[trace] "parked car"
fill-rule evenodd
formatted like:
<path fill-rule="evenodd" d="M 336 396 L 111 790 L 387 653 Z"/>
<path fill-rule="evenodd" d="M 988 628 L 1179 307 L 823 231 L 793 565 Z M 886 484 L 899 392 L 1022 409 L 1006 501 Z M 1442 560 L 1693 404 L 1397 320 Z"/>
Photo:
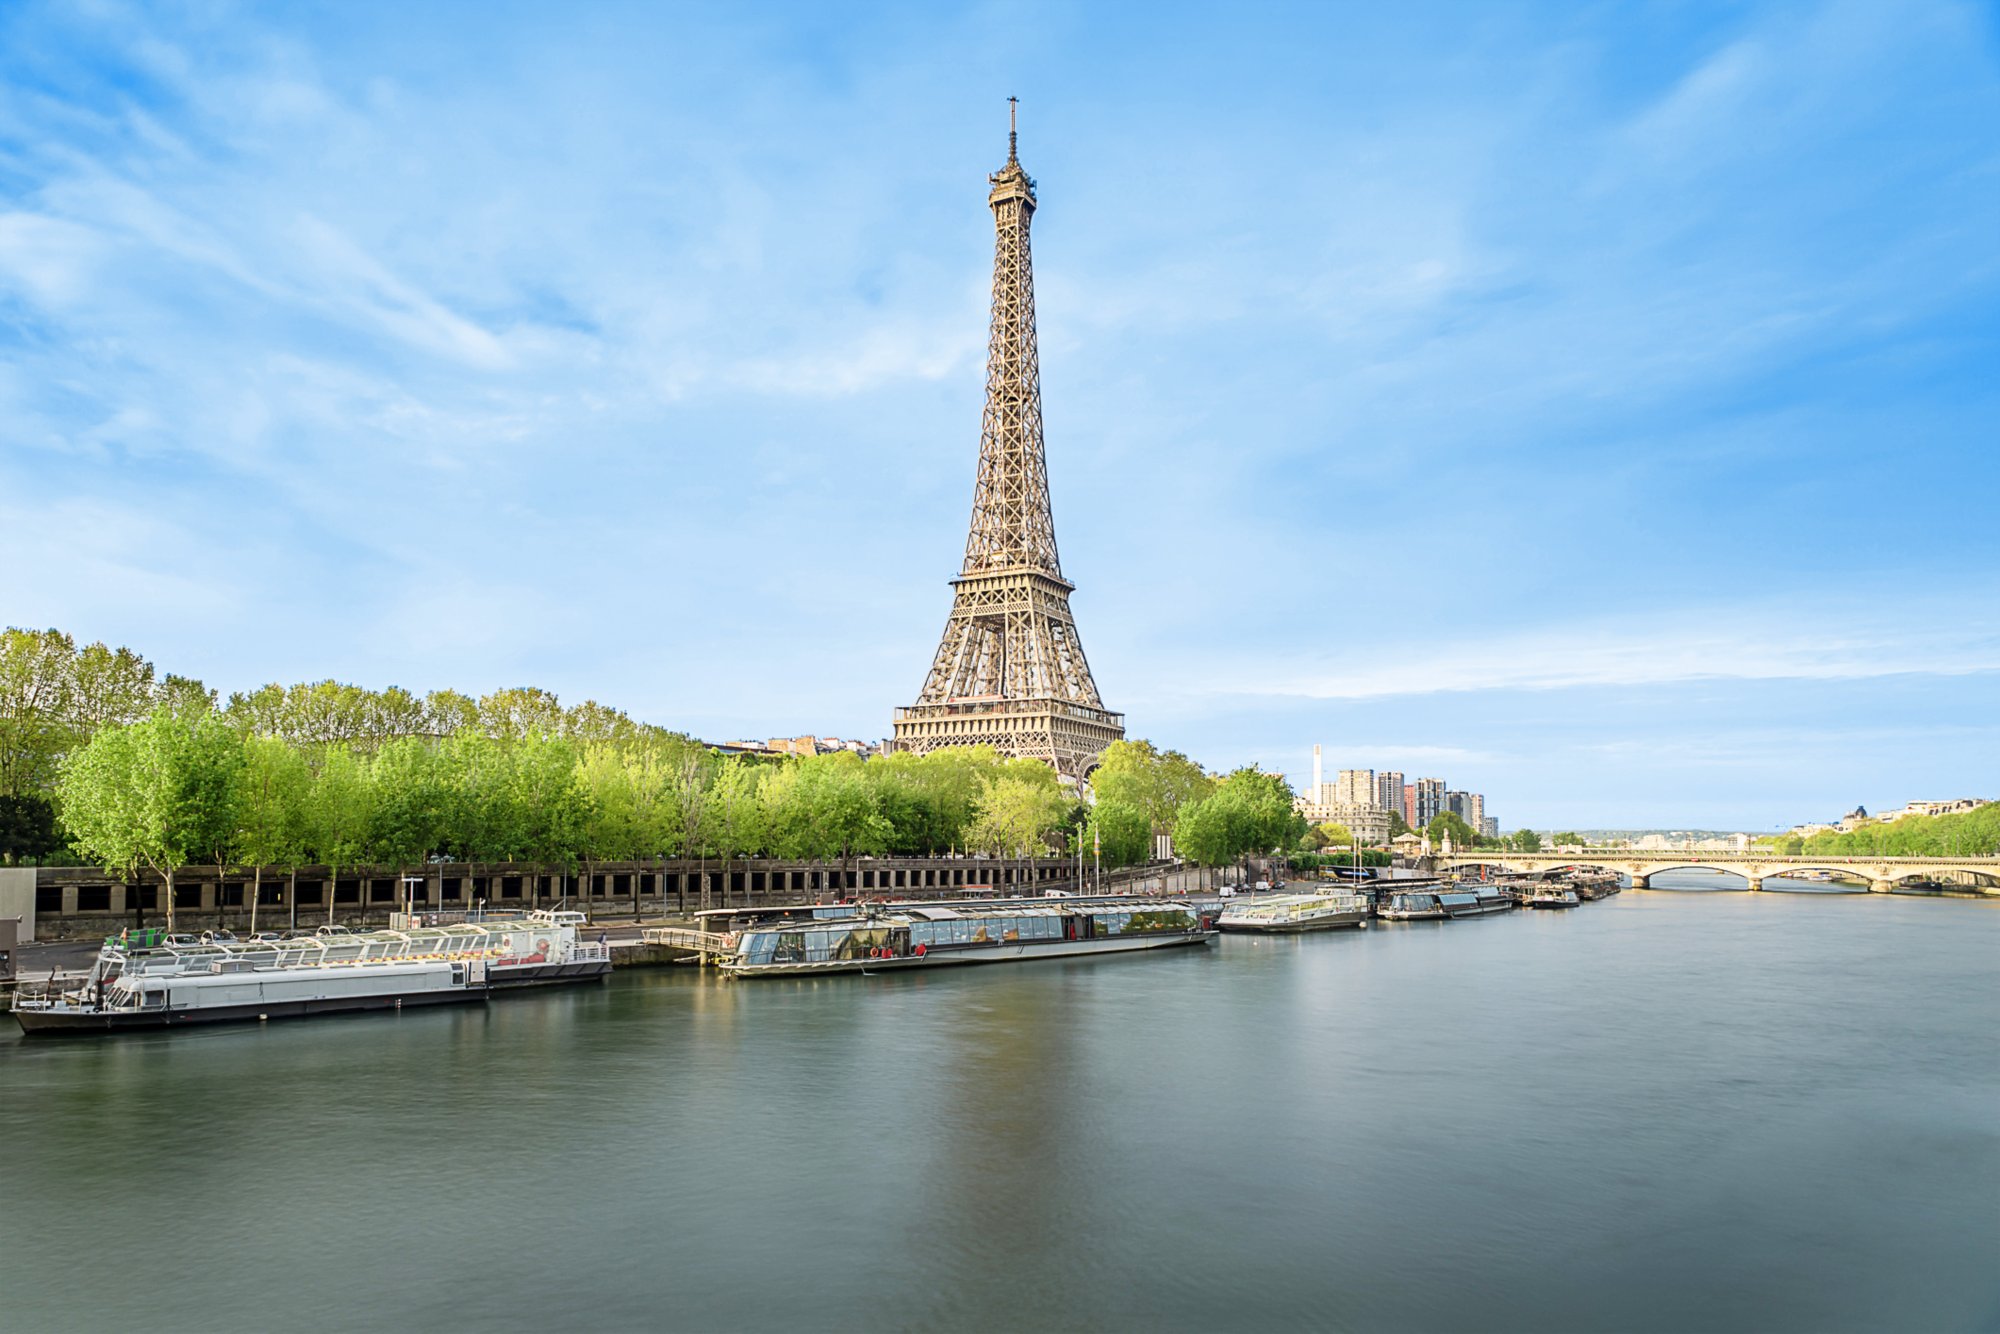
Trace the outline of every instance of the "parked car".
<path fill-rule="evenodd" d="M 234 933 L 228 930 L 219 928 L 202 932 L 200 938 L 201 942 L 205 944 L 228 943 L 236 943 L 239 939 Z"/>
<path fill-rule="evenodd" d="M 170 933 L 164 938 L 164 943 L 169 946 L 190 947 L 199 945 L 201 942 L 197 936 L 189 933 Z"/>
<path fill-rule="evenodd" d="M 281 933 L 272 931 L 261 931 L 250 935 L 249 940 L 254 943 L 275 943 L 280 941 L 284 938 Z"/>

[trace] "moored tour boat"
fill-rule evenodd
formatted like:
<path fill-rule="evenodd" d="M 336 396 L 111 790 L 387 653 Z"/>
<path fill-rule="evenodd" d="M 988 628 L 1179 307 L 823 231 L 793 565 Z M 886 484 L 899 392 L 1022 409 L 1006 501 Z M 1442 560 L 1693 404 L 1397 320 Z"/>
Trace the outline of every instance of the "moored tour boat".
<path fill-rule="evenodd" d="M 1579 906 L 1580 901 L 1575 890 L 1552 887 L 1544 887 L 1534 891 L 1527 900 L 1527 906 L 1534 909 L 1565 909 Z"/>
<path fill-rule="evenodd" d="M 335 927 L 274 941 L 169 944 L 161 931 L 128 931 L 107 939 L 88 974 L 26 984 L 16 993 L 12 1013 L 25 1033 L 92 1033 L 486 1000 L 494 990 L 598 980 L 611 970 L 608 946 L 582 939 L 583 913 L 541 910 L 528 914 L 493 914 L 478 921 L 358 934 Z"/>
<path fill-rule="evenodd" d="M 1371 912 L 1370 899 L 1366 895 L 1339 891 L 1335 892 L 1290 895 L 1230 905 L 1217 919 L 1216 926 L 1225 932 L 1272 933 L 1295 933 L 1344 927 L 1365 927 Z"/>
<path fill-rule="evenodd" d="M 1470 917 L 1510 911 L 1518 906 L 1518 900 L 1511 894 L 1493 887 L 1478 887 L 1443 891 L 1436 896 L 1445 916 L 1451 918 Z"/>
<path fill-rule="evenodd" d="M 1393 894 L 1377 908 L 1377 915 L 1386 920 L 1399 921 L 1440 919 L 1447 916 L 1436 891 L 1407 891 Z"/>
<path fill-rule="evenodd" d="M 870 972 L 1129 952 L 1208 943 L 1217 935 L 1187 903 L 1168 900 L 1070 899 L 1014 899 L 831 906 L 731 915 L 739 925 L 732 952 L 718 966 L 731 977 L 797 976 L 849 972 Z"/>

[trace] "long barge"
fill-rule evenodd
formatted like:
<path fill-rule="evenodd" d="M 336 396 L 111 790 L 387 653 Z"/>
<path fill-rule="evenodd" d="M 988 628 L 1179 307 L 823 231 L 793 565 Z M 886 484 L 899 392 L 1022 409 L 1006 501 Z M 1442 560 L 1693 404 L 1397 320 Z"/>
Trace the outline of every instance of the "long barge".
<path fill-rule="evenodd" d="M 1365 927 L 1373 909 L 1368 895 L 1344 891 L 1287 895 L 1248 902 L 1238 901 L 1224 910 L 1215 924 L 1223 932 L 1290 934 L 1346 927 Z"/>
<path fill-rule="evenodd" d="M 728 924 L 734 950 L 718 962 L 723 973 L 738 978 L 801 976 L 859 972 L 879 972 L 1135 952 L 1211 943 L 1217 932 L 1193 905 L 1173 900 L 1113 898 L 1045 898 L 828 905 L 759 911 L 717 910 L 701 915 L 714 925 Z"/>
<path fill-rule="evenodd" d="M 611 970 L 608 946 L 583 939 L 583 913 L 542 910 L 526 914 L 493 914 L 476 921 L 362 933 L 333 928 L 271 940 L 171 943 L 158 931 L 128 931 L 107 939 L 88 973 L 24 985 L 15 995 L 12 1013 L 25 1034 L 98 1033 L 210 1023 L 274 1019 L 421 1005 L 481 1002 L 497 991 L 600 980 Z"/>

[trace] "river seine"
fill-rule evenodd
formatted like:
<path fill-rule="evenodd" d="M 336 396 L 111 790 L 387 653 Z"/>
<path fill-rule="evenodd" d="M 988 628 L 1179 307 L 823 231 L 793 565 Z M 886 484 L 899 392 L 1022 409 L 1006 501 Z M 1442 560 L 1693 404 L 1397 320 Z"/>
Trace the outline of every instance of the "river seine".
<path fill-rule="evenodd" d="M 0 1038 L 0 1326 L 8 1330 L 399 1330 L 1119 1329 L 1952 1331 L 2000 1329 L 2000 903 L 1855 895 L 1648 892 L 1553 912 L 1275 940 L 1239 938 L 1153 956 L 865 978 L 730 983 L 684 970 L 626 971 L 602 988 L 510 998 L 490 1006 L 69 1042 Z"/>

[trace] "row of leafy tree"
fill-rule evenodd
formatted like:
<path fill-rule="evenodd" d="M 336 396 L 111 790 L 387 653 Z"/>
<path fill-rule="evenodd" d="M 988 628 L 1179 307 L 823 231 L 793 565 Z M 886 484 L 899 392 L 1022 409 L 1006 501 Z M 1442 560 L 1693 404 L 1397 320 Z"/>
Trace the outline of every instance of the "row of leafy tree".
<path fill-rule="evenodd" d="M 665 741 L 677 737 L 594 701 L 566 707 L 551 693 L 533 688 L 505 689 L 477 698 L 446 689 L 419 696 L 395 686 L 378 692 L 336 681 L 264 686 L 219 700 L 216 692 L 190 677 L 158 673 L 154 665 L 133 650 L 96 643 L 81 645 L 61 630 L 0 629 L 0 861 L 44 858 L 64 847 L 55 796 L 63 761 L 104 728 L 134 724 L 162 707 L 188 717 L 216 712 L 239 732 L 281 739 L 314 755 L 325 746 L 343 745 L 366 757 L 388 742 L 415 737 L 436 741 L 470 730 L 498 740 L 516 740 L 534 732 L 575 741 Z"/>
<path fill-rule="evenodd" d="M 1912 816 L 1893 821 L 1867 821 L 1846 832 L 1828 830 L 1808 836 L 1784 835 L 1758 841 L 1761 848 L 1791 855 L 1807 854 L 1909 856 L 1989 856 L 2000 854 L 2000 803 L 1990 803 L 1962 813 L 1936 816 Z"/>
<path fill-rule="evenodd" d="M 372 691 L 336 682 L 266 687 L 224 700 L 191 678 L 163 676 L 131 650 L 84 645 L 57 631 L 0 633 L 0 781 L 0 856 L 85 858 L 129 876 L 146 867 L 168 880 L 191 863 L 247 870 L 256 878 L 301 867 L 412 867 L 436 859 L 537 864 L 569 875 L 599 862 L 680 856 L 728 860 L 763 855 L 831 861 L 866 855 L 928 855 L 965 850 L 1026 857 L 1087 848 L 1112 869 L 1148 859 L 1159 835 L 1173 835 L 1179 854 L 1215 866 L 1298 847 L 1306 831 L 1284 779 L 1246 769 L 1215 780 L 1190 758 L 1137 739 L 1109 747 L 1084 802 L 1045 766 L 973 747 L 863 761 L 850 753 L 810 757 L 724 756 L 687 736 L 640 723 L 595 702 L 568 708 L 546 691 L 514 688 L 476 699 L 453 692 Z"/>

